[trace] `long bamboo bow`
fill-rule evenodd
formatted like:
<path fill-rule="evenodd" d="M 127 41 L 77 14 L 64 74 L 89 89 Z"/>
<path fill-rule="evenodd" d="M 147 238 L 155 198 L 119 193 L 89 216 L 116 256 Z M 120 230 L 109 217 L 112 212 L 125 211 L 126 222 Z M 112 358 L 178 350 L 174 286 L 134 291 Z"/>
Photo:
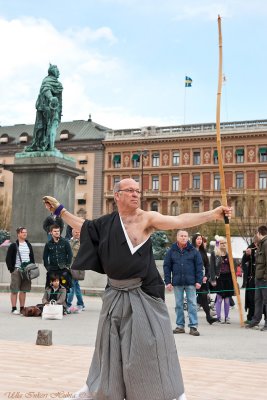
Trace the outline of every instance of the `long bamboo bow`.
<path fill-rule="evenodd" d="M 222 157 L 221 145 L 220 124 L 221 93 L 222 91 L 222 40 L 221 25 L 221 18 L 219 14 L 218 19 L 219 48 L 219 62 L 218 85 L 217 99 L 216 114 L 216 133 L 217 143 L 218 159 L 220 176 L 222 203 L 225 206 L 227 206 L 227 199 L 225 183 L 223 162 Z M 228 217 L 225 217 L 225 229 L 228 249 L 228 253 L 231 272 L 232 279 L 235 293 L 237 297 L 241 328 L 244 324 L 243 312 L 239 289 L 235 272 L 232 251 L 231 239 L 230 226 Z"/>

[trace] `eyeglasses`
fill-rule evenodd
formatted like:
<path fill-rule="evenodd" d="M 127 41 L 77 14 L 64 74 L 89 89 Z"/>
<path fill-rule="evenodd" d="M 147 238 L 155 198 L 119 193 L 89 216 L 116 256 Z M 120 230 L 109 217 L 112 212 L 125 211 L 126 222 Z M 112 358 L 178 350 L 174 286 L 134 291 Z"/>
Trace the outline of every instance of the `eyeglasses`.
<path fill-rule="evenodd" d="M 138 189 L 133 189 L 129 188 L 129 189 L 118 190 L 118 192 L 124 192 L 132 194 L 135 193 L 139 195 L 141 194 L 141 191 Z"/>

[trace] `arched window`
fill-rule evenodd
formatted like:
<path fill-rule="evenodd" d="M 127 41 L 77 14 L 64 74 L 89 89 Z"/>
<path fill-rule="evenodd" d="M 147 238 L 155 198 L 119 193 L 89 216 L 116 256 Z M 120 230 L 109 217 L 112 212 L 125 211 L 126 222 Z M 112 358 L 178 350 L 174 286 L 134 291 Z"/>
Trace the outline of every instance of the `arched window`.
<path fill-rule="evenodd" d="M 259 203 L 258 210 L 258 214 L 260 218 L 266 218 L 266 205 L 264 200 L 260 200 Z"/>
<path fill-rule="evenodd" d="M 77 213 L 77 217 L 78 216 L 82 218 L 85 218 L 86 216 L 86 210 L 84 208 L 80 208 Z"/>
<path fill-rule="evenodd" d="M 179 214 L 178 203 L 174 201 L 174 202 L 171 203 L 170 210 L 170 214 L 173 216 L 175 216 Z"/>
<path fill-rule="evenodd" d="M 244 215 L 242 202 L 240 200 L 236 200 L 235 203 L 235 216 L 238 217 L 243 217 Z"/>
<path fill-rule="evenodd" d="M 151 204 L 151 211 L 158 211 L 158 202 L 157 201 L 153 201 Z"/>
<path fill-rule="evenodd" d="M 192 203 L 192 212 L 194 213 L 198 213 L 199 211 L 200 205 L 199 200 L 193 200 Z"/>
<path fill-rule="evenodd" d="M 8 143 L 9 139 L 8 134 L 5 133 L 1 135 L 0 140 L 0 144 L 4 144 Z"/>
<path fill-rule="evenodd" d="M 222 203 L 218 200 L 215 200 L 213 203 L 213 209 L 214 209 L 220 206 L 221 204 Z"/>

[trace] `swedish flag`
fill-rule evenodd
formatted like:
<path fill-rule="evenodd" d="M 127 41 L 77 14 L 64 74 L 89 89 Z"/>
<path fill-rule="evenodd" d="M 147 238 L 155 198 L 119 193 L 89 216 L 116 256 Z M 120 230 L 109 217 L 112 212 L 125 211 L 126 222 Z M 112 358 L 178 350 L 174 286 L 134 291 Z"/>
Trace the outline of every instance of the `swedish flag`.
<path fill-rule="evenodd" d="M 192 85 L 192 79 L 190 77 L 186 76 L 185 77 L 185 87 L 191 87 Z"/>

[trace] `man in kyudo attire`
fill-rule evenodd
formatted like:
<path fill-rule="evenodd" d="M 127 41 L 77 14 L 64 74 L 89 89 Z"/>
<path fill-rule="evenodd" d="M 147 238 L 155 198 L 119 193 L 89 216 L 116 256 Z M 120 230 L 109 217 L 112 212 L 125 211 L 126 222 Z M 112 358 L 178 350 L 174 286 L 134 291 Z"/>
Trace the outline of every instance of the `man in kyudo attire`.
<path fill-rule="evenodd" d="M 218 219 L 223 219 L 225 214 L 231 218 L 231 208 L 221 206 L 213 210 L 197 214 L 193 213 L 183 214 L 179 216 L 166 216 L 154 211 L 143 211 L 140 207 L 140 193 L 139 184 L 132 179 L 124 179 L 114 185 L 114 197 L 119 210 L 92 221 L 82 219 L 70 213 L 54 198 L 47 196 L 43 199 L 47 208 L 64 219 L 65 223 L 81 231 L 79 251 L 72 268 L 93 270 L 100 273 L 107 274 L 108 282 L 103 298 L 103 304 L 100 316 L 94 354 L 86 384 L 73 398 L 80 398 L 88 400 L 186 400 L 182 376 L 167 308 L 164 302 L 164 283 L 159 274 L 154 261 L 150 236 L 153 231 L 175 229 L 190 227 Z"/>

